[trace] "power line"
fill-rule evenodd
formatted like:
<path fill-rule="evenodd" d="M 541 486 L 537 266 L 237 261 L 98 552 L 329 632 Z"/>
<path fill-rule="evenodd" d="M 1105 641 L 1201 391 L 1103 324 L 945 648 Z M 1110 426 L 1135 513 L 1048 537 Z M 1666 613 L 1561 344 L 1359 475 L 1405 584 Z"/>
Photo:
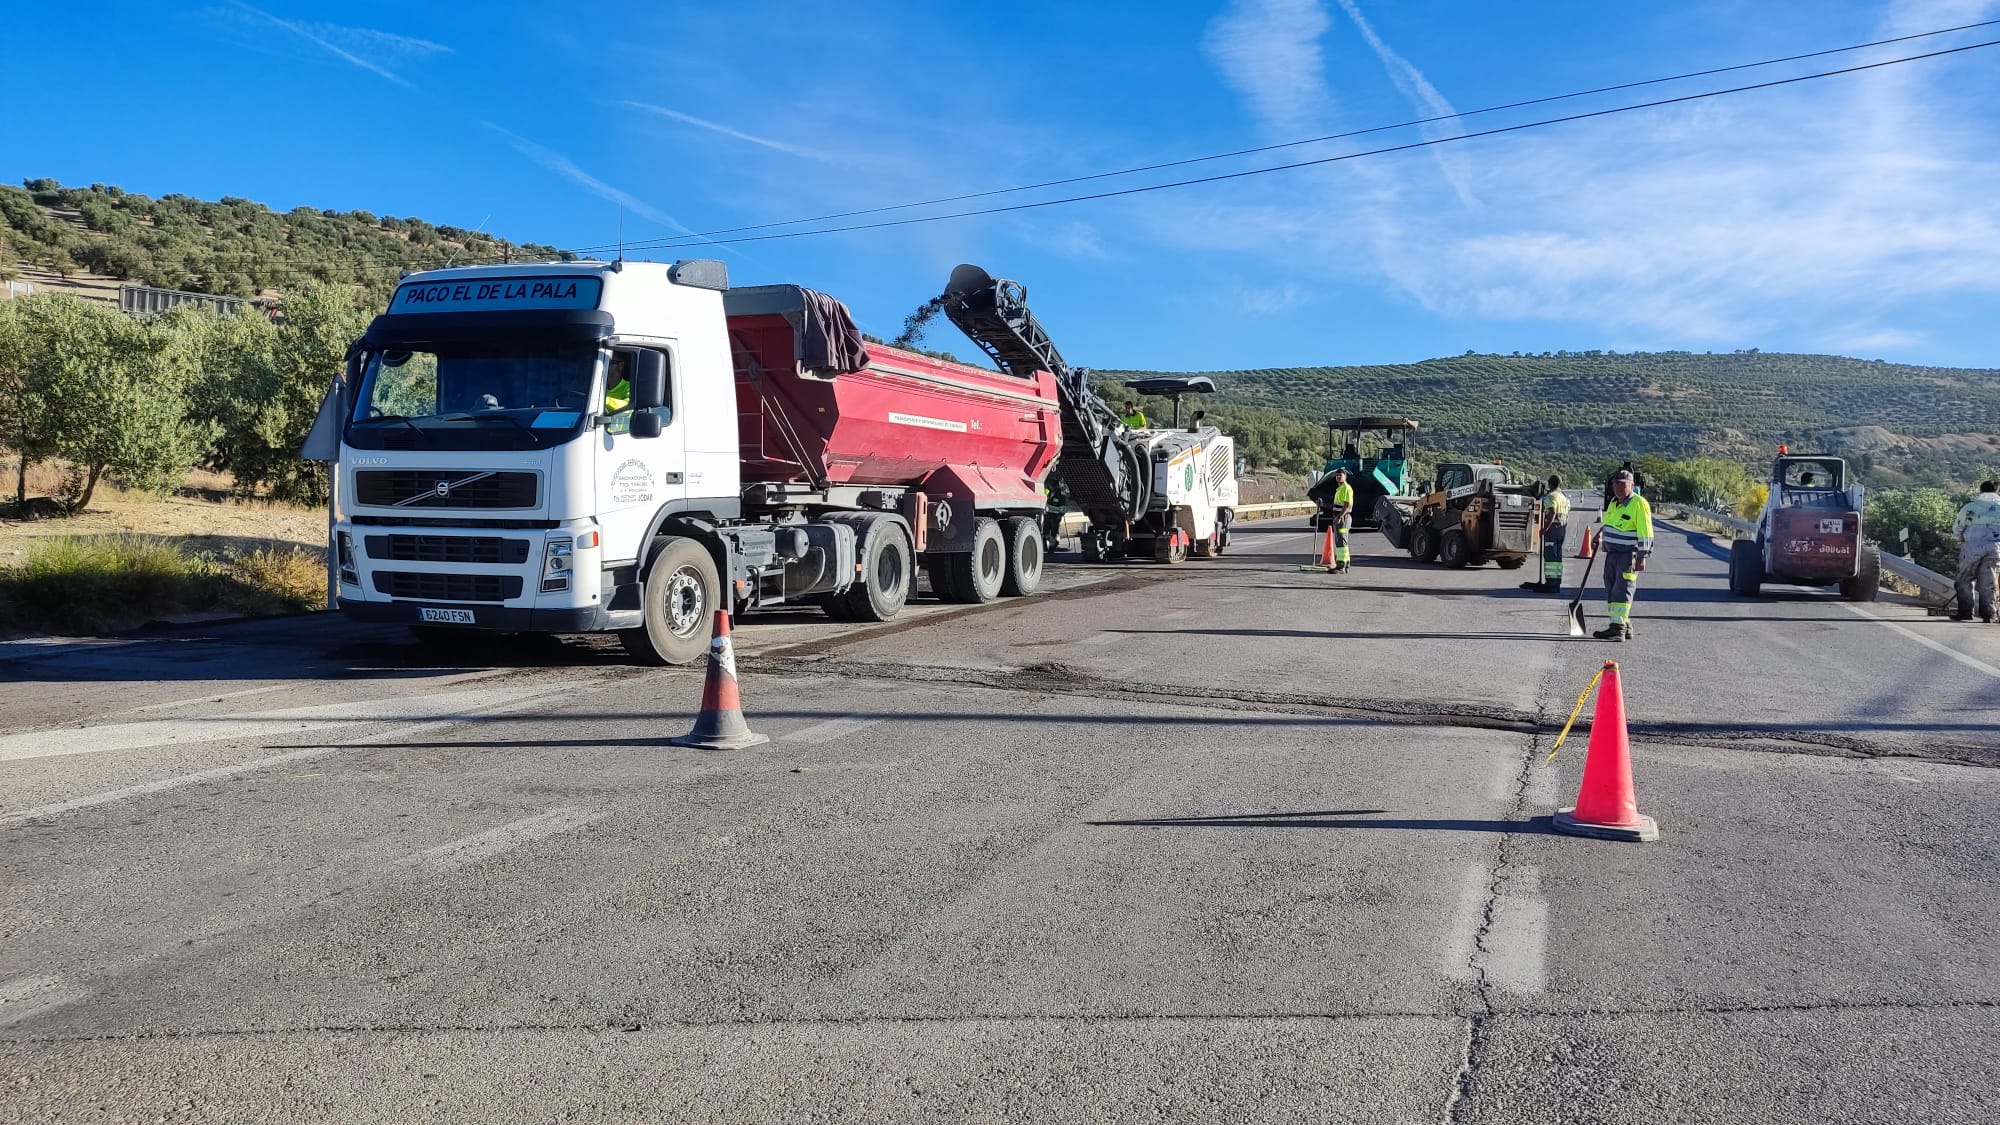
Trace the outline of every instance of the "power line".
<path fill-rule="evenodd" d="M 706 238 L 701 242 L 651 241 L 648 249 L 685 249 L 711 245 L 766 241 L 889 228 L 993 214 L 1009 213 L 1233 180 L 1437 146 L 1452 143 L 1771 88 L 1937 58 L 2000 45 L 1998 39 L 1933 52 L 1763 82 L 1563 116 L 1304 161 L 1143 186 L 1009 205 L 809 230 L 724 238 Z"/>
<path fill-rule="evenodd" d="M 1236 158 L 1437 123 L 1602 94 L 1818 58 L 1990 26 L 2000 25 L 2000 20 L 1990 20 L 1840 47 L 1606 86 L 1373 127 L 1220 153 L 1149 164 L 1118 170 L 1049 180 L 1037 183 L 776 222 L 769 222 L 626 243 L 627 247 L 665 244 L 685 238 L 709 238 L 730 234 L 845 219 L 998 196 Z M 576 249 L 593 250 L 610 248 L 607 244 Z"/>

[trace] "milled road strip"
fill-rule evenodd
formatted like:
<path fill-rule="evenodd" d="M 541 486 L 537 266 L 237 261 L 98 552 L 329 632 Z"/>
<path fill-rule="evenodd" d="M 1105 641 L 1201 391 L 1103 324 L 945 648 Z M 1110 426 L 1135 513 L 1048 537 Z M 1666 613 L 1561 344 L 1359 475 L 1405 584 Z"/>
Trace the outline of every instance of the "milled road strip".
<path fill-rule="evenodd" d="M 55 756 L 110 752 L 243 739 L 247 740 L 373 723 L 436 719 L 503 705 L 551 691 L 546 685 L 403 696 L 294 708 L 35 731 L 0 736 L 0 762 Z"/>
<path fill-rule="evenodd" d="M 1482 943 L 1478 963 L 1487 984 L 1513 994 L 1528 996 L 1539 995 L 1546 987 L 1545 955 L 1548 923 L 1548 905 L 1542 893 L 1540 870 L 1530 865 L 1503 866 L 1498 881 L 1498 892 L 1491 907 L 1491 921 Z"/>
<path fill-rule="evenodd" d="M 556 694 L 574 694 L 598 690 L 607 684 L 601 682 L 593 684 L 543 685 L 507 705 L 466 711 L 457 715 L 408 726 L 396 726 L 387 731 L 335 745 L 304 747 L 257 759 L 12 812 L 0 815 L 0 827 L 46 818 L 73 811 L 331 755 L 379 742 L 397 741 L 471 721 L 511 713 Z"/>
<path fill-rule="evenodd" d="M 513 848 L 587 825 L 604 818 L 608 813 L 574 808 L 557 808 L 544 813 L 453 841 L 417 854 L 397 864 L 398 868 L 419 868 L 431 874 L 448 873 L 498 855 Z"/>

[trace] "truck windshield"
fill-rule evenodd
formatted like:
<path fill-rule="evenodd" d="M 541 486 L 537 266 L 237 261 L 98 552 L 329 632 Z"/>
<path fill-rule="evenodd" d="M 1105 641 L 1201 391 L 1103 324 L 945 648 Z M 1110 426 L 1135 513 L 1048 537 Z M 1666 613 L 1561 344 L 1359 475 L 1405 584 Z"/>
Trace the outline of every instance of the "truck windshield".
<path fill-rule="evenodd" d="M 488 341 L 461 346 L 437 344 L 434 350 L 379 350 L 368 356 L 347 428 L 347 443 L 354 448 L 488 450 L 539 448 L 569 439 L 591 411 L 589 397 L 599 353 L 591 344 L 540 341 L 516 344 Z"/>

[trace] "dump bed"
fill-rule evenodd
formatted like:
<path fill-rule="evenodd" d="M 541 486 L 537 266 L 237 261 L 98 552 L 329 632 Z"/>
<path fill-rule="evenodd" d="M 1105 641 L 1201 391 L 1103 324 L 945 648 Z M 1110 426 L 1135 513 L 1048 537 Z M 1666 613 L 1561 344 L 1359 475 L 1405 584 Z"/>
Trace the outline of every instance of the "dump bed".
<path fill-rule="evenodd" d="M 743 484 L 761 483 L 917 487 L 941 477 L 963 481 L 980 507 L 1041 507 L 1043 480 L 1061 445 L 1061 420 L 1055 380 L 1047 371 L 1023 378 L 876 344 L 867 344 L 868 364 L 857 371 L 807 367 L 810 333 L 824 331 L 809 303 L 818 296 L 789 285 L 731 290 L 724 301 L 735 369 Z"/>

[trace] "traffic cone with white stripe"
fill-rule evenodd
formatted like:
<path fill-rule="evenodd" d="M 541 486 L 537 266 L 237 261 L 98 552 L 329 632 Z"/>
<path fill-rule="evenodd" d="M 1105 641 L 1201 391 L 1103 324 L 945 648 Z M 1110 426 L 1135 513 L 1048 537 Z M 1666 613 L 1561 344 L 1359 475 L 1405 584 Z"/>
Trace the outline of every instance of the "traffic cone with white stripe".
<path fill-rule="evenodd" d="M 1576 805 L 1555 812 L 1552 827 L 1560 833 L 1623 841 L 1650 842 L 1659 840 L 1657 821 L 1638 812 L 1632 776 L 1629 741 L 1617 662 L 1605 661 Z"/>
<path fill-rule="evenodd" d="M 1299 569 L 1306 572 L 1327 572 L 1332 569 L 1335 550 L 1333 525 L 1328 524 L 1325 529 L 1322 542 L 1312 563 L 1301 565 Z"/>
<path fill-rule="evenodd" d="M 727 610 L 717 610 L 714 616 L 714 625 L 700 714 L 692 730 L 686 735 L 668 740 L 671 745 L 716 750 L 740 749 L 769 742 L 768 736 L 751 732 L 742 714 L 730 629 L 730 616 Z"/>

